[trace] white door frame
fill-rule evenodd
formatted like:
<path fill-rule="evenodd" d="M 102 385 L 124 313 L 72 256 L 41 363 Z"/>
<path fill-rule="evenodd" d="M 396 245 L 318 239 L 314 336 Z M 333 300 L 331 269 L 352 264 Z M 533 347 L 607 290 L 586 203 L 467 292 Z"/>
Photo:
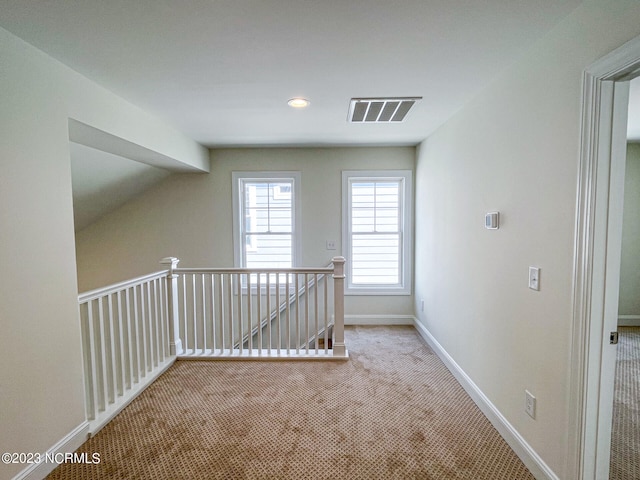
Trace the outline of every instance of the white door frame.
<path fill-rule="evenodd" d="M 570 384 L 570 418 L 566 478 L 589 480 L 608 478 L 612 417 L 615 346 L 609 344 L 609 331 L 616 328 L 619 284 L 622 209 L 626 142 L 626 122 L 628 95 L 628 81 L 640 68 L 640 36 L 590 66 L 583 74 L 583 87 L 580 162 L 578 175 L 577 210 L 574 249 L 573 314 Z"/>

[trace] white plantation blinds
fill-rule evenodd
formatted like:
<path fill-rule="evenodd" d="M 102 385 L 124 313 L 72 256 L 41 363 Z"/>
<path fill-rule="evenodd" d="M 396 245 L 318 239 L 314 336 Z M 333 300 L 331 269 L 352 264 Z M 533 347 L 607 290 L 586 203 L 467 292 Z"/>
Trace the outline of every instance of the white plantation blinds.
<path fill-rule="evenodd" d="M 352 239 L 351 252 L 351 283 L 361 285 L 379 285 L 398 284 L 400 280 L 400 257 L 401 233 L 400 229 L 401 201 L 401 180 L 389 181 L 361 181 L 353 180 L 351 184 L 351 235 Z"/>
<path fill-rule="evenodd" d="M 347 286 L 351 293 L 406 293 L 410 288 L 408 258 L 410 254 L 410 230 L 408 210 L 410 206 L 410 172 L 400 171 L 386 172 L 343 172 L 343 187 L 346 204 L 344 208 L 345 226 L 346 233 L 344 241 L 347 260 Z"/>
<path fill-rule="evenodd" d="M 245 267 L 251 268 L 292 267 L 292 236 L 293 232 L 292 211 L 292 181 L 267 182 L 246 180 L 242 182 L 244 214 L 244 227 Z"/>
<path fill-rule="evenodd" d="M 234 179 L 237 189 L 238 206 L 236 211 L 237 223 L 237 265 L 248 268 L 286 268 L 294 266 L 295 236 L 295 204 L 296 200 L 295 178 L 269 178 L 265 175 L 259 178 L 248 177 L 243 179 L 241 173 Z"/>

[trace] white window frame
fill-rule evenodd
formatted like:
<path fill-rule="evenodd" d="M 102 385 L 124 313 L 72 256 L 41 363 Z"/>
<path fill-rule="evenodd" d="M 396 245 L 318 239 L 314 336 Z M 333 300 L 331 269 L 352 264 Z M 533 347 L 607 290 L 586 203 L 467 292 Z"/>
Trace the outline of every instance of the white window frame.
<path fill-rule="evenodd" d="M 233 221 L 234 266 L 240 268 L 246 268 L 245 255 L 242 239 L 243 238 L 244 212 L 240 211 L 242 204 L 240 182 L 249 180 L 270 182 L 285 181 L 293 181 L 292 196 L 292 267 L 296 267 L 300 265 L 301 251 L 301 173 L 293 171 L 278 171 L 268 172 L 262 171 L 260 172 L 232 172 L 232 199 Z"/>
<path fill-rule="evenodd" d="M 377 170 L 373 171 L 342 171 L 342 199 L 343 237 L 342 241 L 346 263 L 345 267 L 346 271 L 345 295 L 411 295 L 412 285 L 413 216 L 412 212 L 413 202 L 413 176 L 411 170 Z M 400 280 L 398 284 L 388 285 L 353 285 L 352 280 L 352 266 L 351 261 L 352 243 L 351 220 L 351 186 L 352 182 L 371 181 L 386 181 L 400 181 L 401 186 L 400 199 L 400 223 L 399 228 L 401 236 L 401 258 L 399 263 L 400 273 Z"/>

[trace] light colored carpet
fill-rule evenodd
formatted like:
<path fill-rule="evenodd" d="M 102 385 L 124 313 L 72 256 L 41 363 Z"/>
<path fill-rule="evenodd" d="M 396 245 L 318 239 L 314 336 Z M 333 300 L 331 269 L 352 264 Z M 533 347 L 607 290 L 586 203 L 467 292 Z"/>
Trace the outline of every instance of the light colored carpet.
<path fill-rule="evenodd" d="M 619 342 L 617 348 L 617 356 L 612 430 L 611 460 L 609 480 L 640 480 L 640 327 L 619 327 Z"/>
<path fill-rule="evenodd" d="M 351 358 L 345 362 L 202 362 L 178 361 L 100 432 L 82 446 L 79 452 L 100 453 L 102 462 L 97 465 L 66 464 L 57 468 L 48 479 L 377 479 L 451 479 L 496 480 L 534 479 L 526 468 L 456 381 L 439 359 L 420 338 L 412 327 L 350 327 L 345 334 Z"/>

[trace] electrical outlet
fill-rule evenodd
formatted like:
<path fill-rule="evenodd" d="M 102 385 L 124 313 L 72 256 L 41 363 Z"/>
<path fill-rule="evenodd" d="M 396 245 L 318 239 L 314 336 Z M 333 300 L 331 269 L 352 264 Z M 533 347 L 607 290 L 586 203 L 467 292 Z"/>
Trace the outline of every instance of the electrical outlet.
<path fill-rule="evenodd" d="M 529 269 L 529 288 L 538 291 L 540 290 L 540 270 L 538 267 L 530 266 Z"/>
<path fill-rule="evenodd" d="M 531 418 L 535 419 L 536 413 L 536 397 L 527 390 L 525 390 L 525 411 Z"/>

